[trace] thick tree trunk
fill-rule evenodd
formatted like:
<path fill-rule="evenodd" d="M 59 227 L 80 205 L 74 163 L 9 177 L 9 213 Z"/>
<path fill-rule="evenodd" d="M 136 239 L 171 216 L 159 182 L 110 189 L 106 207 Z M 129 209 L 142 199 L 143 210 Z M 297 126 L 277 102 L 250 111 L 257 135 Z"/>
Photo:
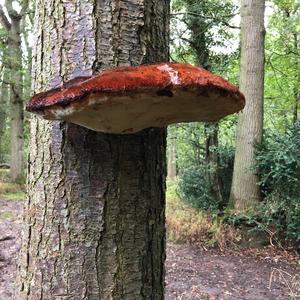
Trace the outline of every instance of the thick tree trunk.
<path fill-rule="evenodd" d="M 25 212 L 26 225 L 21 252 L 16 296 L 17 300 L 48 299 L 163 299 L 165 247 L 165 178 L 166 174 L 165 151 L 166 144 L 165 129 L 148 129 L 132 135 L 112 135 L 97 133 L 75 125 L 57 122 L 50 122 L 33 118 L 31 124 L 30 154 L 28 176 L 28 197 Z M 118 65 L 136 65 L 143 63 L 168 60 L 168 27 L 169 1 L 139 0 L 130 1 L 110 0 L 95 1 L 89 0 L 48 1 L 38 0 L 36 4 L 35 42 L 33 56 L 33 71 L 34 91 L 38 92 L 59 85 L 64 80 L 92 73 L 99 68 Z"/>
<path fill-rule="evenodd" d="M 10 80 L 7 77 L 8 72 L 7 72 L 6 68 L 3 68 L 3 72 L 2 79 L 0 94 L 0 163 L 5 161 L 4 160 L 4 155 L 2 147 L 3 137 L 4 132 L 6 127 L 6 123 L 8 106 L 8 99 L 9 95 L 8 90 L 8 86 L 7 82 Z"/>
<path fill-rule="evenodd" d="M 246 98 L 246 105 L 243 111 L 239 116 L 237 131 L 235 159 L 230 201 L 238 211 L 242 211 L 252 206 L 259 201 L 261 197 L 258 182 L 258 171 L 251 169 L 255 160 L 255 145 L 260 144 L 262 140 L 263 120 L 263 103 L 264 81 L 264 37 L 265 33 L 264 26 L 264 20 L 265 0 L 260 0 L 256 1 L 250 0 L 241 0 L 241 57 L 240 88 Z"/>

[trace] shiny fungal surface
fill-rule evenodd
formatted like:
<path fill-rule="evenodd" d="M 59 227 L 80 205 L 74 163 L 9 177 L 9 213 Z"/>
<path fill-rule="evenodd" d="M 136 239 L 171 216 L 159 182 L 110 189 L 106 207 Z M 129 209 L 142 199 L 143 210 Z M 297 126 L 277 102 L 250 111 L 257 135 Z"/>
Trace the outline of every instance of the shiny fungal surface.
<path fill-rule="evenodd" d="M 215 121 L 227 115 L 241 110 L 245 104 L 244 96 L 236 87 L 224 79 L 201 68 L 186 64 L 168 63 L 145 65 L 134 67 L 123 67 L 104 70 L 95 76 L 77 78 L 70 81 L 58 88 L 35 95 L 26 105 L 26 110 L 40 115 L 49 120 L 62 120 L 78 124 L 97 131 L 116 133 L 131 133 L 150 127 L 163 127 L 173 123 L 197 121 Z"/>

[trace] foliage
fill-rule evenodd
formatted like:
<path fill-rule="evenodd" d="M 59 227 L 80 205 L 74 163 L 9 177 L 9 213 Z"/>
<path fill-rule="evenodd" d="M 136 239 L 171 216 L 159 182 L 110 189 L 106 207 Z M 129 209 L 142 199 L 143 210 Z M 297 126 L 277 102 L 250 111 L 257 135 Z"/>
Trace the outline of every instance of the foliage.
<path fill-rule="evenodd" d="M 239 241 L 240 237 L 239 230 L 225 223 L 218 217 L 214 218 L 199 210 L 191 207 L 177 196 L 176 189 L 176 185 L 169 183 L 167 190 L 167 208 L 166 212 L 167 234 L 169 240 L 180 242 L 185 242 L 199 246 L 205 249 L 210 248 L 217 247 L 222 250 L 227 247 L 235 245 Z"/>
<path fill-rule="evenodd" d="M 4 131 L 0 139 L 0 163 L 4 163 L 9 162 L 10 152 L 10 128 L 7 116 L 6 118 L 4 127 Z M 6 109 L 7 111 L 7 108 Z"/>
<path fill-rule="evenodd" d="M 9 169 L 3 168 L 4 169 L 0 168 L 0 182 L 9 182 Z"/>
<path fill-rule="evenodd" d="M 268 129 L 285 130 L 285 128 L 298 119 L 299 102 L 300 92 L 299 88 L 300 84 L 300 6 L 298 0 L 275 0 L 273 3 L 273 13 L 269 19 L 266 37 L 266 59 L 265 82 L 265 128 Z"/>
<path fill-rule="evenodd" d="M 300 122 L 295 123 L 297 124 L 291 126 L 284 134 L 276 132 L 270 132 L 266 134 L 265 141 L 260 150 L 258 150 L 256 159 L 257 161 L 257 165 L 260 169 L 260 184 L 266 196 L 270 194 L 287 195 L 291 197 L 299 197 L 300 191 Z"/>
<path fill-rule="evenodd" d="M 202 209 L 203 211 L 216 212 L 219 208 L 219 204 L 210 192 L 210 188 L 209 183 L 205 175 L 205 171 L 200 167 L 191 167 L 184 170 L 180 178 L 178 186 L 178 193 L 181 199 L 188 201 L 193 207 Z"/>
<path fill-rule="evenodd" d="M 203 160 L 205 154 L 203 146 L 204 140 L 204 128 L 203 124 L 194 122 L 196 123 L 182 124 L 175 124 L 168 127 L 168 139 L 173 139 L 176 143 L 177 163 L 178 171 L 180 172 L 184 169 L 192 166 L 197 165 Z"/>
<path fill-rule="evenodd" d="M 299 200 L 300 190 L 300 121 L 291 126 L 284 134 L 276 132 L 268 134 L 262 147 L 257 154 L 257 166 L 260 170 L 260 185 L 265 196 L 265 202 L 257 208 L 259 217 L 265 225 L 274 227 L 278 234 L 282 237 L 299 241 L 300 239 L 300 204 Z"/>
<path fill-rule="evenodd" d="M 206 172 L 210 172 L 204 162 L 201 164 L 193 165 L 188 168 L 184 169 L 180 175 L 180 179 L 178 185 L 178 193 L 180 197 L 189 203 L 194 207 L 205 211 L 215 213 L 224 208 L 227 203 L 220 202 L 214 197 L 213 188 L 207 179 Z M 233 158 L 234 152 L 232 147 L 220 147 L 214 150 L 219 152 L 219 175 L 222 182 L 222 193 L 224 199 L 228 199 L 233 169 Z"/>
<path fill-rule="evenodd" d="M 224 201 L 228 196 L 228 188 L 231 178 L 231 172 L 224 173 L 220 155 L 227 143 L 231 145 L 234 135 L 235 117 L 229 117 L 223 124 L 227 125 L 206 123 L 178 124 L 171 127 L 169 131 L 169 139 L 176 139 L 177 165 L 180 178 L 179 191 L 183 199 L 187 199 L 194 207 L 202 208 L 206 211 L 215 211 L 221 209 L 224 205 Z M 172 37 L 172 58 L 180 61 L 193 63 L 219 74 L 237 81 L 236 73 L 232 71 L 237 69 L 237 64 L 231 62 L 236 62 L 239 55 L 238 51 L 228 50 L 228 46 L 233 35 L 231 29 L 236 26 L 229 24 L 235 15 L 237 8 L 231 0 L 222 1 L 218 0 L 201 1 L 181 0 L 173 0 L 172 5 L 172 23 L 171 27 Z M 221 186 L 221 182 L 225 182 L 225 187 Z M 218 135 L 222 136 L 222 141 L 219 140 Z"/>
<path fill-rule="evenodd" d="M 172 54 L 176 60 L 187 62 L 188 61 L 207 68 L 213 65 L 214 59 L 221 61 L 221 55 L 214 56 L 220 47 L 228 47 L 228 42 L 232 36 L 231 31 L 227 28 L 234 27 L 229 24 L 236 12 L 237 7 L 229 0 L 224 1 L 216 0 L 202 1 L 196 0 L 174 0 L 172 3 L 172 20 L 171 24 Z M 227 59 L 225 54 L 224 58 Z"/>

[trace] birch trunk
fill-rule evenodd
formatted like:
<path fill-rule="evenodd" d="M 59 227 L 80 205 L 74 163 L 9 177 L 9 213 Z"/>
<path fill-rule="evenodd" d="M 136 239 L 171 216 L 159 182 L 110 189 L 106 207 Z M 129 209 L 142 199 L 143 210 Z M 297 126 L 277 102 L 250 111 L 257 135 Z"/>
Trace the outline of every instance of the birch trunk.
<path fill-rule="evenodd" d="M 236 210 L 241 211 L 254 206 L 261 198 L 258 182 L 258 171 L 251 169 L 255 160 L 255 145 L 260 144 L 262 140 L 263 122 L 263 104 L 264 82 L 264 38 L 265 34 L 264 25 L 265 0 L 241 0 L 241 59 L 240 82 L 240 89 L 244 94 L 246 98 L 246 105 L 242 113 L 240 113 L 237 128 L 236 147 L 233 177 L 230 200 Z"/>
<path fill-rule="evenodd" d="M 132 135 L 113 135 L 98 133 L 75 125 L 32 118 L 28 178 L 28 194 L 25 212 L 25 227 L 18 274 L 16 300 L 49 299 L 163 299 L 164 291 L 165 228 L 165 183 L 166 169 L 165 154 L 166 140 L 165 129 L 151 128 Z M 103 67 L 127 65 L 164 61 L 168 60 L 168 27 L 169 1 L 139 0 L 130 1 L 114 0 L 93 1 L 89 0 L 37 0 L 36 7 L 33 59 L 33 91 L 38 92 L 58 86 L 64 81 L 83 75 L 90 75 Z"/>

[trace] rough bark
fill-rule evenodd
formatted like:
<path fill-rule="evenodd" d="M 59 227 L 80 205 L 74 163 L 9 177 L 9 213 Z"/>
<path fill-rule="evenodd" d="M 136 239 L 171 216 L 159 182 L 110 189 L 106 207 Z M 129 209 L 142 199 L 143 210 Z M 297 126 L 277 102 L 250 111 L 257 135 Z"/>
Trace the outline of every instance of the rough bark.
<path fill-rule="evenodd" d="M 134 135 L 112 135 L 97 133 L 75 125 L 57 122 L 50 122 L 34 118 L 31 122 L 30 154 L 28 176 L 28 196 L 25 212 L 25 227 L 19 267 L 16 296 L 17 300 L 48 299 L 163 299 L 165 247 L 165 179 L 166 173 L 165 150 L 166 144 L 165 129 L 147 129 Z M 122 65 L 137 65 L 143 63 L 168 60 L 168 25 L 169 1 L 136 0 L 132 1 L 108 0 L 72 0 L 65 1 L 53 0 L 38 0 L 36 4 L 35 37 L 33 56 L 33 88 L 35 93 L 60 85 L 63 81 L 79 76 L 88 75 L 103 67 Z"/>
<path fill-rule="evenodd" d="M 265 1 L 241 0 L 241 55 L 240 88 L 245 95 L 246 99 L 246 105 L 243 111 L 239 116 L 237 128 L 236 147 L 233 177 L 230 200 L 236 210 L 242 211 L 256 204 L 261 198 L 258 182 L 258 171 L 252 169 L 255 158 L 255 148 L 256 144 L 260 144 L 262 140 L 263 122 L 263 103 L 264 81 L 264 38 L 265 34 L 264 25 L 264 19 Z"/>

